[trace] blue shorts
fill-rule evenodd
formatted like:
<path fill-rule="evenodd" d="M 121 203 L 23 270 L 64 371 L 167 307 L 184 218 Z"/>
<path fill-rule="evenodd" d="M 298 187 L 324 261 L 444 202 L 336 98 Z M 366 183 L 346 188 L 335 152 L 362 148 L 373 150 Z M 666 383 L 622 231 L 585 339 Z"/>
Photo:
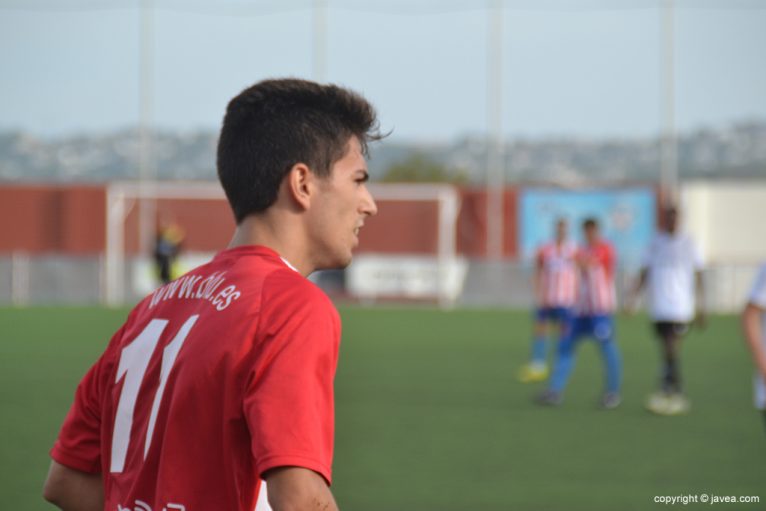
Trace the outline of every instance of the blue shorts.
<path fill-rule="evenodd" d="M 535 310 L 535 318 L 537 322 L 543 322 L 547 321 L 565 324 L 571 320 L 573 316 L 572 309 L 567 307 L 540 307 Z"/>
<path fill-rule="evenodd" d="M 590 315 L 588 316 L 580 316 L 574 317 L 571 326 L 571 330 L 564 337 L 568 339 L 574 340 L 580 337 L 587 336 L 592 337 L 598 341 L 605 342 L 613 339 L 614 333 L 613 317 L 610 315 Z"/>

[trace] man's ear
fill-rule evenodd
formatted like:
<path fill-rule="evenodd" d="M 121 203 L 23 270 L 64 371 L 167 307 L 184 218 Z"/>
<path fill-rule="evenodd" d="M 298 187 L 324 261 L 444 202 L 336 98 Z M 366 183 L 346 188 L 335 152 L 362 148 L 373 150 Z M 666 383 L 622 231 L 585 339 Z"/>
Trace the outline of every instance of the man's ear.
<path fill-rule="evenodd" d="M 289 196 L 300 208 L 305 209 L 309 208 L 312 196 L 314 192 L 314 186 L 315 176 L 306 164 L 302 163 L 297 163 L 289 171 L 285 179 L 285 184 Z"/>

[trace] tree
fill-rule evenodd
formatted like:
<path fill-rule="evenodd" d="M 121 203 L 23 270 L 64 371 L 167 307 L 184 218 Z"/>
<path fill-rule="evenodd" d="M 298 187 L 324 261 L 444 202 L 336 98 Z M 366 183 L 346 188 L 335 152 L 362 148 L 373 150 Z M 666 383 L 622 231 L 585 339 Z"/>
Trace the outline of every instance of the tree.
<path fill-rule="evenodd" d="M 436 161 L 421 152 L 416 152 L 411 154 L 403 160 L 390 166 L 383 175 L 382 182 L 419 182 L 464 183 L 468 181 L 467 173 L 462 169 L 453 168 Z"/>

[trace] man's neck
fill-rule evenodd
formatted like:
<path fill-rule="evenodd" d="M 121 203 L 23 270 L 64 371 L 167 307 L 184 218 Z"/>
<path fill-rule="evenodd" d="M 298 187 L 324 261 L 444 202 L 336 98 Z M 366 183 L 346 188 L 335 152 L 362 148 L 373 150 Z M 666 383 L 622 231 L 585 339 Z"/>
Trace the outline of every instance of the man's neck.
<path fill-rule="evenodd" d="M 242 220 L 237 226 L 228 248 L 233 248 L 238 246 L 257 245 L 266 247 L 275 251 L 291 266 L 304 276 L 307 276 L 314 271 L 308 252 L 305 248 L 304 237 L 300 235 L 301 225 L 295 220 L 272 214 L 265 213 L 258 215 L 251 215 Z"/>

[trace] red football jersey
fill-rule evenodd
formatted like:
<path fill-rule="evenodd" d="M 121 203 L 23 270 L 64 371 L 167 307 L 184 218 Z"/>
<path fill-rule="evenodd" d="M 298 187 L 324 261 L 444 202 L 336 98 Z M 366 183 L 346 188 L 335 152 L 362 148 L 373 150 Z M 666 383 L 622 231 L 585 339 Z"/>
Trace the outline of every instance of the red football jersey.
<path fill-rule="evenodd" d="M 551 242 L 541 246 L 537 252 L 536 260 L 541 279 L 541 296 L 537 297 L 542 301 L 538 305 L 545 307 L 572 307 L 575 302 L 577 290 L 577 276 L 576 259 L 577 249 L 574 244 L 566 242 L 562 244 Z"/>
<path fill-rule="evenodd" d="M 74 401 L 51 453 L 55 461 L 80 471 L 104 473 L 105 509 L 112 511 L 139 509 L 158 511 L 216 509 L 253 511 L 259 496 L 261 473 L 277 466 L 297 466 L 315 470 L 330 483 L 334 428 L 333 383 L 340 339 L 340 318 L 327 296 L 271 250 L 265 247 L 247 246 L 224 250 L 207 264 L 162 287 L 139 303 L 78 387 Z"/>
<path fill-rule="evenodd" d="M 579 315 L 605 315 L 612 314 L 616 308 L 614 277 L 615 256 L 612 246 L 606 242 L 602 241 L 593 246 L 584 246 L 579 250 L 578 257 L 581 267 L 580 289 L 576 309 Z"/>

